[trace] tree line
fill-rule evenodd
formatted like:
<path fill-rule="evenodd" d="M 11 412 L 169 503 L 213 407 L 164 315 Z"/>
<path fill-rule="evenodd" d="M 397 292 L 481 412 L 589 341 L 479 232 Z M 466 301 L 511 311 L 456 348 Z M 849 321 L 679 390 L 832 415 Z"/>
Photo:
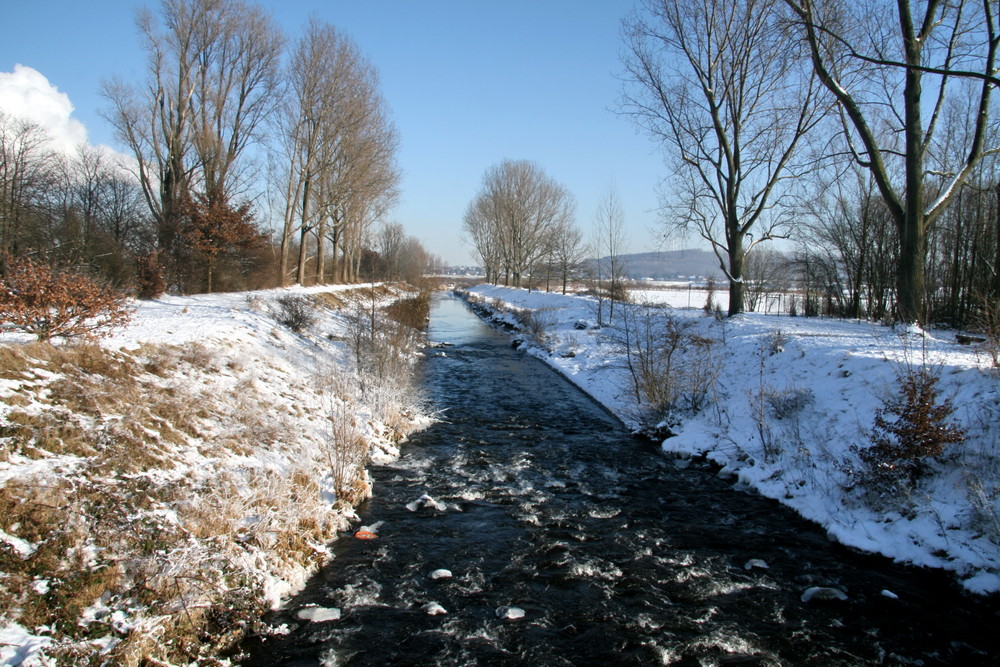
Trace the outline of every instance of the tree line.
<path fill-rule="evenodd" d="M 948 318 L 952 323 L 965 323 L 974 310 L 961 304 L 998 299 L 997 253 L 983 254 L 983 247 L 997 243 L 997 221 L 986 219 L 987 200 L 972 204 L 997 169 L 993 157 L 998 150 L 993 93 L 1000 33 L 995 1 L 888 0 L 858 3 L 841 0 L 702 0 L 680 3 L 669 0 L 649 0 L 625 22 L 627 78 L 622 108 L 667 148 L 675 163 L 669 225 L 698 232 L 711 243 L 730 282 L 730 313 L 743 310 L 744 258 L 762 243 L 781 237 L 799 239 L 803 267 L 823 281 L 851 315 L 889 316 L 911 323 Z"/>
<path fill-rule="evenodd" d="M 0 252 L 10 256 L 32 255 L 56 266 L 70 266 L 143 291 L 142 281 L 158 281 L 175 292 L 194 292 L 381 278 L 419 277 L 432 258 L 413 237 L 387 248 L 409 256 L 381 256 L 376 237 L 398 198 L 400 174 L 396 161 L 398 136 L 381 93 L 377 71 L 349 36 L 314 18 L 292 44 L 261 6 L 236 0 L 162 0 L 156 13 L 144 8 L 136 17 L 146 61 L 145 79 L 135 84 L 112 78 L 104 83 L 105 113 L 131 160 L 116 160 L 106 151 L 84 146 L 72 157 L 53 152 L 42 127 L 0 114 Z"/>
<path fill-rule="evenodd" d="M 840 0 L 645 0 L 623 22 L 623 83 L 619 109 L 659 144 L 671 169 L 661 194 L 664 235 L 696 236 L 710 244 L 729 283 L 729 314 L 752 310 L 760 294 L 764 267 L 777 265 L 771 243 L 781 238 L 796 242 L 794 269 L 830 312 L 852 316 L 967 325 L 1000 310 L 1000 166 L 996 157 L 1000 147 L 993 90 L 998 84 L 997 51 L 1000 46 L 1000 13 L 997 2 L 986 0 L 875 0 L 863 3 Z M 491 187 L 491 171 L 466 216 L 466 229 L 493 280 L 499 266 L 519 283 L 518 243 L 544 248 L 534 233 L 524 238 L 501 230 L 513 219 Z"/>

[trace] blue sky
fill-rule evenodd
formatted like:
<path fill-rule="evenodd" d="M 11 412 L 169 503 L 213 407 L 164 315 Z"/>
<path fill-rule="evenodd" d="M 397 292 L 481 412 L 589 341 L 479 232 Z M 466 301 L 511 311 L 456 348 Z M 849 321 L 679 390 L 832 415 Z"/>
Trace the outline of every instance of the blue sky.
<path fill-rule="evenodd" d="M 461 241 L 461 219 L 487 168 L 505 158 L 533 160 L 577 197 L 577 224 L 589 234 L 603 189 L 613 181 L 624 203 L 631 251 L 656 250 L 656 185 L 668 170 L 655 146 L 626 119 L 613 113 L 619 90 L 620 20 L 634 7 L 634 0 L 508 0 L 499 3 L 473 0 L 272 0 L 262 2 L 293 41 L 312 13 L 351 35 L 381 74 L 383 91 L 402 139 L 399 160 L 403 173 L 401 204 L 390 214 L 429 249 L 451 263 L 472 262 L 472 250 Z M 143 78 L 144 63 L 134 22 L 135 11 L 144 5 L 155 9 L 159 3 L 131 0 L 42 0 L 8 3 L 0 12 L 6 31 L 0 43 L 0 72 L 12 72 L 16 63 L 36 69 L 74 105 L 73 117 L 85 125 L 90 143 L 119 146 L 108 123 L 99 115 L 106 104 L 99 94 L 101 80 L 116 76 L 135 83 Z"/>

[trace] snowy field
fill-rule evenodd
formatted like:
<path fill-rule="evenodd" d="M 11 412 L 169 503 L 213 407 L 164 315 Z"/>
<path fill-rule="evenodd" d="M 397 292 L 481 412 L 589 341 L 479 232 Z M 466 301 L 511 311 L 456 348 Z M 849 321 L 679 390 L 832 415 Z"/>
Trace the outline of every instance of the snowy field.
<path fill-rule="evenodd" d="M 679 380 L 691 388 L 671 415 L 663 449 L 678 457 L 704 456 L 718 464 L 737 489 L 751 489 L 778 500 L 826 528 L 830 536 L 844 544 L 911 564 L 952 570 L 967 590 L 982 594 L 1000 592 L 1000 376 L 983 350 L 957 344 L 953 332 L 901 330 L 850 321 L 753 314 L 718 320 L 699 311 L 705 296 L 690 296 L 694 307 L 687 309 L 687 290 L 655 290 L 638 295 L 637 302 L 669 304 L 662 308 L 630 311 L 639 331 L 646 316 L 671 318 L 684 340 L 674 360 Z M 470 290 L 470 298 L 492 309 L 495 319 L 521 330 L 525 346 L 635 428 L 659 421 L 637 402 L 634 375 L 629 371 L 621 305 L 611 326 L 597 328 L 597 302 L 590 298 L 481 285 Z M 940 375 L 938 399 L 951 398 L 955 409 L 952 420 L 965 429 L 964 441 L 945 450 L 911 491 L 874 492 L 859 481 L 860 452 L 869 446 L 877 408 L 899 396 L 899 377 L 922 367 Z M 610 313 L 605 301 L 601 314 L 606 323 Z"/>
<path fill-rule="evenodd" d="M 189 639 L 208 627 L 219 642 L 298 589 L 328 556 L 327 544 L 350 527 L 354 504 L 371 493 L 364 462 L 396 458 L 398 441 L 421 422 L 413 403 L 396 402 L 390 387 L 373 393 L 372 382 L 359 383 L 351 353 L 351 313 L 379 304 L 414 295 L 388 288 L 357 285 L 178 297 L 136 302 L 132 324 L 101 341 L 102 349 L 65 345 L 54 348 L 8 333 L 0 350 L 5 365 L 0 375 L 0 637 L 0 665 L 99 664 L 177 664 L 214 664 L 216 645 Z M 315 321 L 298 332 L 282 323 L 281 298 L 307 299 Z"/>
<path fill-rule="evenodd" d="M 631 299 L 634 303 L 649 305 L 665 305 L 675 308 L 704 308 L 710 293 L 701 283 L 670 281 L 644 283 L 640 282 L 629 284 L 628 291 Z M 792 299 L 797 299 L 801 308 L 802 295 L 778 292 L 761 295 L 755 312 L 778 315 L 787 315 Z M 728 306 L 728 292 L 723 282 L 721 287 L 717 287 L 712 294 L 713 303 L 724 309 Z"/>

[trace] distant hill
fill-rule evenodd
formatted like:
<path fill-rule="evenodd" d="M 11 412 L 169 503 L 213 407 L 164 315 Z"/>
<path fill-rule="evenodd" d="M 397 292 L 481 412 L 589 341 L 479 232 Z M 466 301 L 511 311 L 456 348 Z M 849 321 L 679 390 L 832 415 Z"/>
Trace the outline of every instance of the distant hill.
<path fill-rule="evenodd" d="M 639 280 L 649 278 L 656 280 L 677 280 L 696 276 L 701 277 L 713 276 L 717 278 L 722 278 L 717 259 L 711 251 L 692 249 L 661 251 L 623 255 L 620 258 L 624 263 L 626 277 Z"/>

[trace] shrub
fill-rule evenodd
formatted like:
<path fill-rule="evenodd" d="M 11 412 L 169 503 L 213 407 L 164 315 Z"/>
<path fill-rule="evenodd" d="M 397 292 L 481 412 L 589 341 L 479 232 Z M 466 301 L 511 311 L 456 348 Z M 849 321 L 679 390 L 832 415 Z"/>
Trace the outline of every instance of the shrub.
<path fill-rule="evenodd" d="M 706 282 L 706 290 L 707 294 L 705 303 L 702 308 L 706 315 L 710 315 L 721 308 L 715 299 L 715 295 L 717 287 L 715 278 L 710 276 Z"/>
<path fill-rule="evenodd" d="M 425 291 L 415 297 L 397 300 L 388 305 L 385 309 L 387 315 L 396 322 L 416 330 L 425 330 L 429 319 L 430 303 L 430 293 Z"/>
<path fill-rule="evenodd" d="M 707 406 L 715 391 L 720 365 L 716 353 L 716 341 L 688 332 L 690 324 L 677 318 L 668 307 L 628 304 L 623 306 L 622 313 L 615 326 L 611 337 L 621 345 L 625 355 L 625 365 L 631 377 L 633 394 L 640 411 L 638 418 L 643 422 L 648 419 L 676 424 L 680 413 L 696 414 Z"/>
<path fill-rule="evenodd" d="M 787 338 L 782 333 L 780 329 L 777 329 L 770 334 L 767 338 L 766 348 L 771 356 L 783 352 L 787 342 Z"/>
<path fill-rule="evenodd" d="M 276 301 L 278 308 L 276 319 L 294 332 L 299 333 L 312 326 L 316 318 L 315 309 L 306 297 L 289 295 L 280 297 Z"/>
<path fill-rule="evenodd" d="M 137 261 L 137 277 L 138 297 L 145 300 L 158 298 L 164 293 L 166 286 L 163 276 L 163 268 L 159 261 L 158 254 L 155 250 L 139 257 Z"/>
<path fill-rule="evenodd" d="M 100 335 L 113 328 L 125 325 L 130 319 L 131 309 L 127 304 L 125 294 L 78 272 L 68 270 L 58 271 L 46 265 L 27 258 L 15 258 L 7 255 L 1 258 L 3 273 L 0 284 L 0 327 L 31 333 L 43 342 L 57 336 L 68 338 L 82 336 L 91 337 Z"/>
<path fill-rule="evenodd" d="M 550 334 L 550 330 L 555 324 L 555 319 L 550 310 L 546 309 L 527 309 L 515 311 L 514 315 L 519 323 L 519 329 L 541 345 L 545 345 L 549 338 Z"/>
<path fill-rule="evenodd" d="M 776 419 L 781 420 L 796 416 L 815 401 L 815 397 L 811 389 L 791 386 L 782 391 L 774 390 L 766 392 L 765 399 L 771 415 Z"/>
<path fill-rule="evenodd" d="M 947 444 L 963 442 L 965 430 L 948 420 L 954 410 L 950 398 L 938 403 L 936 386 L 940 376 L 925 367 L 908 370 L 900 379 L 899 395 L 885 401 L 882 407 L 877 410 L 871 437 L 872 446 L 860 452 L 860 457 L 867 466 L 869 474 L 868 482 L 889 488 L 900 487 L 911 490 L 918 479 L 926 473 L 928 459 L 940 456 Z"/>

